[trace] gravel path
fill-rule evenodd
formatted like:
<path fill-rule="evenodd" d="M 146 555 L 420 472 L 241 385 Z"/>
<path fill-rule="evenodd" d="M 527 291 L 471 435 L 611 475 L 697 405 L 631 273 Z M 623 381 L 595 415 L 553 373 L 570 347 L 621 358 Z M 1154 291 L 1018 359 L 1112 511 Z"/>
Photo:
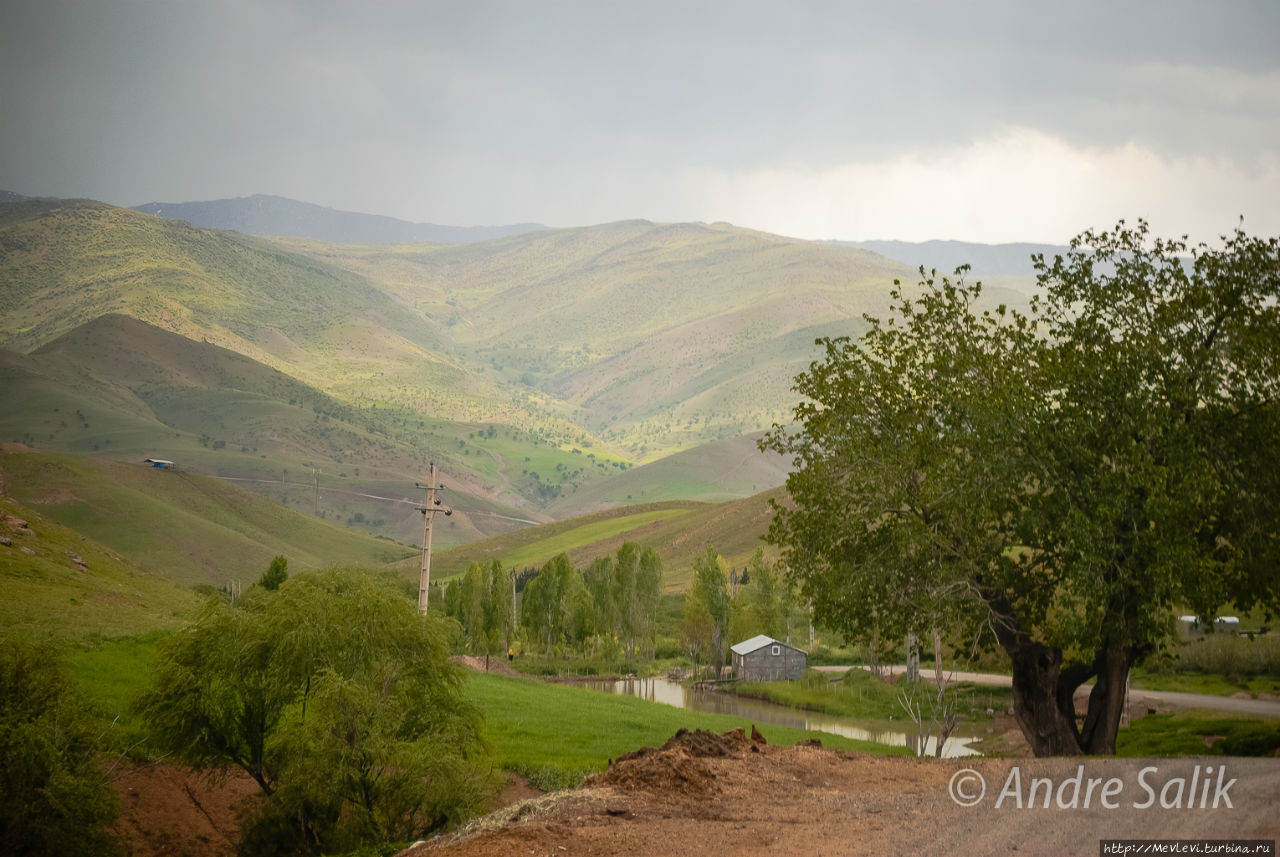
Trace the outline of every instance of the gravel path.
<path fill-rule="evenodd" d="M 1238 698 L 1213 695 L 1139 689 L 1130 689 L 1130 704 L 1153 703 L 1153 707 L 1162 706 L 1180 709 L 1204 709 L 1237 714 L 1244 716 L 1280 719 L 1280 701 Z M 966 672 L 947 672 L 950 681 L 1009 687 L 1013 681 L 1009 675 Z M 844 673 L 854 666 L 817 666 L 815 670 L 826 673 Z M 934 670 L 922 668 L 920 674 L 923 680 L 934 681 Z M 885 668 L 896 674 L 902 673 L 904 668 L 899 666 Z M 1087 692 L 1089 685 L 1085 685 L 1077 695 Z"/>

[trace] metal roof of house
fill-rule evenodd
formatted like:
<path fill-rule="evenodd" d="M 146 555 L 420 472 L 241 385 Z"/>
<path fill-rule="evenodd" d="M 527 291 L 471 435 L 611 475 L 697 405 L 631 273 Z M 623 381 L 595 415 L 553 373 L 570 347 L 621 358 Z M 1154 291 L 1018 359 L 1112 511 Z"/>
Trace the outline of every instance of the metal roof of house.
<path fill-rule="evenodd" d="M 791 648 L 795 648 L 766 635 L 758 635 L 754 637 L 739 643 L 731 647 L 732 652 L 739 655 L 746 655 L 768 645 L 782 645 Z"/>

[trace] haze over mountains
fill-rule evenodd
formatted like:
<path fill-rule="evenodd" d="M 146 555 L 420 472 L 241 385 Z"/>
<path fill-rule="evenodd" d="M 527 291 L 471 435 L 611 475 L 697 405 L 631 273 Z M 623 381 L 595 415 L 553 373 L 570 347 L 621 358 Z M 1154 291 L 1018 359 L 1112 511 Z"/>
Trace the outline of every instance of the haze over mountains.
<path fill-rule="evenodd" d="M 630 503 L 743 498 L 782 483 L 787 462 L 757 452 L 751 435 L 788 419 L 795 402 L 791 379 L 818 356 L 814 337 L 859 333 L 863 314 L 883 311 L 894 279 L 915 283 L 913 267 L 860 248 L 790 239 L 723 224 L 659 224 L 636 220 L 574 229 L 540 229 L 471 243 L 331 244 L 304 237 L 260 238 L 84 200 L 16 200 L 0 207 L 0 395 L 21 405 L 0 413 L 0 440 L 124 459 L 168 457 L 195 471 L 231 478 L 302 511 L 413 543 L 421 526 L 411 487 L 432 460 L 442 467 L 460 513 L 437 538 L 456 544 L 534 522 Z M 1016 284 L 990 289 L 991 303 L 1024 301 Z M 376 234 L 385 219 L 352 215 Z"/>
<path fill-rule="evenodd" d="M 462 227 L 410 222 L 391 217 L 338 210 L 277 196 L 257 194 L 247 197 L 207 201 L 176 203 L 152 202 L 133 208 L 138 211 L 162 217 L 183 220 L 197 226 L 214 229 L 228 229 L 252 235 L 304 237 L 335 244 L 386 243 L 470 243 L 543 229 L 541 224 Z"/>

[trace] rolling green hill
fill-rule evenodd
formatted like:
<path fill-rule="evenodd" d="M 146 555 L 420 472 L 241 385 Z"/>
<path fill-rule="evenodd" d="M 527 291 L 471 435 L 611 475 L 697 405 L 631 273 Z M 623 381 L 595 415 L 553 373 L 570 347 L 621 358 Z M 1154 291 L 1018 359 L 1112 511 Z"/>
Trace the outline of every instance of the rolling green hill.
<path fill-rule="evenodd" d="M 36 509 L 0 493 L 0 586 L 5 594 L 0 600 L 0 627 L 71 639 L 128 635 L 179 624 L 199 600 L 193 591 L 159 575 L 149 573 L 116 552 L 40 514 Z"/>
<path fill-rule="evenodd" d="M 784 238 L 721 224 L 659 224 L 630 221 L 586 228 L 548 230 L 471 245 L 328 247 L 310 242 L 286 242 L 286 247 L 360 274 L 446 328 L 458 355 L 491 376 L 523 389 L 538 402 L 560 402 L 574 419 L 606 443 L 623 446 L 631 456 L 646 459 L 700 442 L 740 436 L 786 418 L 795 400 L 790 388 L 794 375 L 815 357 L 815 336 L 858 332 L 862 314 L 883 308 L 894 277 L 912 281 L 912 269 L 863 250 Z"/>
<path fill-rule="evenodd" d="M 579 570 L 600 556 L 615 553 L 624 542 L 633 541 L 656 550 L 664 563 L 663 587 L 667 592 L 683 591 L 692 578 L 692 562 L 712 546 L 734 567 L 744 567 L 755 549 L 765 546 L 761 540 L 773 517 L 768 498 L 785 493 L 778 487 L 747 498 L 720 503 L 672 501 L 625 506 L 526 529 L 453 548 L 433 556 L 432 575 L 434 583 L 464 572 L 471 562 L 488 562 L 496 559 L 513 568 L 539 567 L 559 553 L 566 553 Z"/>
<path fill-rule="evenodd" d="M 23 406 L 0 416 L 0 439 L 125 459 L 152 456 L 181 460 L 189 470 L 233 478 L 302 510 L 401 540 L 417 540 L 412 487 L 432 460 L 442 466 L 466 516 L 456 516 L 441 537 L 447 545 L 493 534 L 510 525 L 622 503 L 693 497 L 710 501 L 745 495 L 782 479 L 774 464 L 735 464 L 744 437 L 790 417 L 793 376 L 817 356 L 814 337 L 858 332 L 862 313 L 881 310 L 894 277 L 913 278 L 907 267 L 859 249 L 794 240 L 719 224 L 660 224 L 631 221 L 586 228 L 547 230 L 465 245 L 325 245 L 303 239 L 268 240 L 204 229 L 90 201 L 25 201 L 0 204 L 0 358 L 0 393 Z"/>
<path fill-rule="evenodd" d="M 545 511 L 557 518 L 565 518 L 623 505 L 674 500 L 694 500 L 708 502 L 721 502 L 754 494 L 768 486 L 785 483 L 789 463 L 784 457 L 771 453 L 762 453 L 756 445 L 758 434 L 700 445 L 617 474 L 604 481 L 593 483 L 567 492 L 547 507 Z"/>
<path fill-rule="evenodd" d="M 40 515 L 97 542 L 133 564 L 184 586 L 203 584 L 221 586 L 235 580 L 247 586 L 262 575 L 274 555 L 285 555 L 294 569 L 344 564 L 382 566 L 418 553 L 414 547 L 353 532 L 295 512 L 226 481 L 178 471 L 159 470 L 145 465 L 59 453 L 22 452 L 11 445 L 0 456 L 0 491 Z"/>
<path fill-rule="evenodd" d="M 85 200 L 15 202 L 0 207 L 0 346 L 25 354 L 106 313 L 123 313 L 194 340 L 221 345 L 351 402 L 377 401 L 379 390 L 414 389 L 402 396 L 436 417 L 470 419 L 517 410 L 509 395 L 446 355 L 447 340 L 432 319 L 410 311 L 359 275 L 286 251 L 262 239 L 211 230 Z"/>
<path fill-rule="evenodd" d="M 0 412 L 0 438 L 36 446 L 134 460 L 156 456 L 180 462 L 188 470 L 242 480 L 242 484 L 308 513 L 358 523 L 363 529 L 404 541 L 418 541 L 421 523 L 412 501 L 414 482 L 434 459 L 448 475 L 460 511 L 440 537 L 446 545 L 507 531 L 531 515 L 525 507 L 563 490 L 617 472 L 612 461 L 584 456 L 523 431 L 427 418 L 405 409 L 349 406 L 276 370 L 216 345 L 194 341 L 123 315 L 108 314 L 86 323 L 24 356 L 0 350 L 0 395 L 24 406 Z"/>

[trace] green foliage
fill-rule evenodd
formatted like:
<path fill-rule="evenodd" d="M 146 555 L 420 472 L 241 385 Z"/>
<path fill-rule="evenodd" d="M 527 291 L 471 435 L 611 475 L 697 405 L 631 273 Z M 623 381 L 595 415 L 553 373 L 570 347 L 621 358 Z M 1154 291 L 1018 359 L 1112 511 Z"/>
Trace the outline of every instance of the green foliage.
<path fill-rule="evenodd" d="M 473 563 L 460 581 L 452 580 L 445 590 L 445 611 L 461 624 L 468 649 L 474 653 L 489 654 L 507 651 L 513 642 L 515 615 L 513 579 L 512 571 L 496 559 L 487 564 Z"/>
<path fill-rule="evenodd" d="M 590 601 L 582 576 L 573 566 L 566 555 L 560 554 L 544 565 L 540 571 L 525 587 L 521 603 L 521 625 L 544 652 L 550 652 L 557 645 L 581 645 L 592 632 Z"/>
<path fill-rule="evenodd" d="M 725 664 L 732 604 L 729 593 L 725 562 L 715 550 L 709 547 L 694 563 L 692 587 L 687 591 L 682 638 L 695 661 L 704 660 L 718 670 Z"/>
<path fill-rule="evenodd" d="M 913 687 L 887 683 L 865 669 L 852 668 L 839 680 L 811 669 L 802 679 L 791 681 L 736 683 L 732 686 L 733 692 L 770 701 L 779 704 L 841 716 L 883 720 L 894 718 L 901 720 L 903 712 L 899 697 L 904 691 L 927 705 L 929 696 L 934 692 L 931 684 L 921 682 Z M 1008 705 L 1011 694 L 1008 688 L 979 686 L 964 682 L 949 688 L 948 692 L 956 701 L 956 710 L 970 721 L 990 720 L 987 709 L 1003 710 Z"/>
<path fill-rule="evenodd" d="M 1173 607 L 1186 603 L 1207 617 L 1232 600 L 1242 608 L 1280 603 L 1280 539 L 1272 525 L 1280 511 L 1280 470 L 1271 451 L 1280 437 L 1280 242 L 1233 233 L 1220 250 L 1151 238 L 1143 224 L 1079 237 L 1066 258 L 1035 259 L 1043 296 L 1029 312 L 977 310 L 981 287 L 928 276 L 914 295 L 898 289 L 892 317 L 874 320 L 861 340 L 824 339 L 825 358 L 797 378 L 796 432 L 776 428 L 762 445 L 795 456 L 798 470 L 787 480 L 794 506 L 780 504 L 770 533 L 814 600 L 816 619 L 858 639 L 899 638 L 914 627 L 990 628 L 1013 662 L 1016 711 L 1036 753 L 1113 752 L 1124 680 L 1130 665 L 1169 639 Z M 1085 723 L 1078 725 L 1069 703 L 1075 687 L 1096 679 Z"/>
<path fill-rule="evenodd" d="M 763 548 L 759 548 L 752 556 L 739 581 L 739 592 L 733 604 L 730 626 L 730 641 L 741 641 L 762 634 L 781 640 L 787 639 L 792 618 L 800 612 L 796 609 L 794 588 L 780 563 L 770 563 L 765 558 Z"/>
<path fill-rule="evenodd" d="M 25 638 L 7 634 L 0 638 L 0 854 L 58 855 L 76 853 L 115 854 L 119 849 L 109 830 L 118 810 L 115 794 L 94 756 L 99 750 L 94 722 L 82 697 L 62 673 L 55 651 Z"/>
<path fill-rule="evenodd" d="M 447 662 L 447 622 L 420 616 L 398 587 L 365 573 L 333 571 L 295 575 L 274 592 L 253 588 L 235 606 L 211 600 L 195 623 L 166 640 L 149 688 L 138 705 L 159 746 L 194 767 L 240 767 L 255 779 L 269 799 L 245 838 L 248 851 L 314 853 L 352 848 L 371 839 L 408 839 L 460 818 L 476 809 L 487 786 L 477 712 L 461 696 L 459 668 Z"/>
<path fill-rule="evenodd" d="M 273 591 L 278 590 L 280 586 L 288 577 L 286 556 L 277 555 L 272 560 L 267 570 L 259 580 L 258 585 L 267 590 Z"/>
<path fill-rule="evenodd" d="M 1117 743 L 1117 755 L 1131 757 L 1162 757 L 1190 755 L 1271 756 L 1280 748 L 1280 723 L 1266 720 L 1162 714 L 1142 717 L 1120 732 Z"/>
<path fill-rule="evenodd" d="M 618 622 L 616 629 L 628 661 L 632 661 L 639 655 L 649 659 L 653 657 L 655 622 L 661 589 L 662 563 L 656 551 L 633 542 L 625 542 L 619 549 L 613 560 L 611 595 Z"/>

